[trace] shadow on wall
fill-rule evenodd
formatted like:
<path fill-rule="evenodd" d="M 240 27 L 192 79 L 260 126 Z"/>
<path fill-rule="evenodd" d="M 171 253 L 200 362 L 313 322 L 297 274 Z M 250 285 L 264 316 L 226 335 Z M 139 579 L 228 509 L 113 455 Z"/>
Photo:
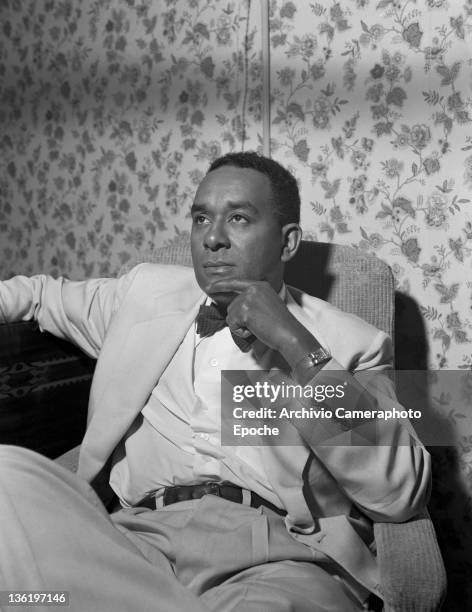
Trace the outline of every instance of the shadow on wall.
<path fill-rule="evenodd" d="M 448 593 L 443 608 L 446 612 L 463 612 L 472 602 L 472 585 L 470 579 L 472 572 L 472 514 L 471 501 L 460 472 L 460 453 L 457 443 L 453 446 L 428 446 L 432 459 L 433 484 L 429 510 L 436 529 L 439 544 L 443 557 L 448 578 Z M 423 414 L 429 414 L 429 426 L 436 432 L 441 432 L 441 438 L 445 440 L 457 440 L 457 429 L 448 418 L 440 416 L 432 410 L 431 385 L 427 374 L 428 354 L 428 346 L 424 321 L 417 303 L 409 296 L 396 291 L 395 302 L 395 369 L 400 370 L 417 370 L 424 371 L 424 377 L 415 376 L 416 398 L 408 391 L 409 407 L 422 410 Z M 399 392 L 399 401 L 404 403 L 401 392 Z"/>
<path fill-rule="evenodd" d="M 426 439 L 437 439 L 439 432 L 442 440 L 451 442 L 451 446 L 431 446 L 427 448 L 432 456 L 433 486 L 429 509 L 435 526 L 448 577 L 448 595 L 443 608 L 446 612 L 464 612 L 464 602 L 472 603 L 472 585 L 470 579 L 472 572 L 472 514 L 471 501 L 460 472 L 460 453 L 457 444 L 457 429 L 450 420 L 432 409 L 431 382 L 428 370 L 429 349 L 424 321 L 418 303 L 411 297 L 396 290 L 395 297 L 394 342 L 395 346 L 395 369 L 403 372 L 402 377 L 408 377 L 407 371 L 414 371 L 413 386 L 398 386 L 398 396 L 401 403 L 428 416 L 426 420 L 428 429 Z M 327 244 L 316 252 L 316 274 L 307 274 L 306 269 L 295 260 L 287 266 L 286 277 L 287 281 L 310 294 L 326 300 L 337 284 L 330 263 L 331 247 Z"/>

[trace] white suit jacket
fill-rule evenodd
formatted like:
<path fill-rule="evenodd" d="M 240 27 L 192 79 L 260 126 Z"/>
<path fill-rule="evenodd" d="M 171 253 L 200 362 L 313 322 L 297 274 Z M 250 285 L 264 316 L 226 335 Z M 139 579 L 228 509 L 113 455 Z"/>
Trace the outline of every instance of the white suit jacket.
<path fill-rule="evenodd" d="M 75 282 L 40 275 L 30 278 L 18 276 L 0 284 L 0 321 L 36 319 L 42 329 L 73 342 L 97 360 L 90 396 L 87 430 L 81 448 L 78 473 L 97 488 L 108 475 L 108 461 L 113 451 L 147 401 L 150 394 L 193 322 L 204 297 L 191 268 L 156 264 L 140 264 L 119 279 L 97 279 Z M 288 478 L 293 454 L 288 446 L 268 446 L 264 448 L 264 465 L 269 480 L 288 512 L 286 523 L 293 536 L 319 552 L 333 558 L 369 590 L 381 595 L 374 556 L 368 547 L 370 521 L 398 522 L 408 520 L 423 509 L 429 496 L 430 480 L 430 458 L 408 423 L 394 422 L 384 446 L 318 446 L 314 429 L 299 431 L 312 452 L 304 471 L 305 493 Z M 356 317 L 342 312 L 323 301 L 290 288 L 287 306 L 292 313 L 334 356 L 327 368 L 345 370 L 359 377 L 366 371 L 388 369 L 391 365 L 391 345 L 388 336 Z M 375 378 L 375 394 L 381 408 L 398 406 L 389 380 L 380 375 Z M 312 511 L 307 517 L 303 497 Z"/>

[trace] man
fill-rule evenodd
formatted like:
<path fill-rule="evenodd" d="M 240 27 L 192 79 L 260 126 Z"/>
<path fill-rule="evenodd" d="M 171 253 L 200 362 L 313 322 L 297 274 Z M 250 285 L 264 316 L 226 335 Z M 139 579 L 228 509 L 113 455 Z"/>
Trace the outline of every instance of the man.
<path fill-rule="evenodd" d="M 215 160 L 199 187 L 193 204 L 191 242 L 194 269 L 142 263 L 121 278 L 71 282 L 43 276 L 17 277 L 0 284 L 0 315 L 4 321 L 36 318 L 41 328 L 72 341 L 98 359 L 91 392 L 87 430 L 81 449 L 78 477 L 34 453 L 13 447 L 0 448 L 0 528 L 2 540 L 0 567 L 3 589 L 69 590 L 71 610 L 204 610 L 249 612 L 361 610 L 371 591 L 381 595 L 372 543 L 372 521 L 404 521 L 421 511 L 428 499 L 430 472 L 429 457 L 407 423 L 396 422 L 381 432 L 382 445 L 321 445 L 318 425 L 295 419 L 288 425 L 296 445 L 222 446 L 220 439 L 220 370 L 279 370 L 294 382 L 312 387 L 341 379 L 359 402 L 384 409 L 396 403 L 390 387 L 380 372 L 390 366 L 391 350 L 388 337 L 360 320 L 283 284 L 284 264 L 295 255 L 300 241 L 298 189 L 294 177 L 274 161 L 251 153 L 237 153 Z M 332 419 L 322 431 L 342 440 L 345 430 Z M 111 492 L 119 500 L 110 516 L 87 481 L 112 508 Z M 379 376 L 362 388 L 357 381 L 364 373 L 379 370 Z M 243 351 L 235 344 L 247 340 Z"/>

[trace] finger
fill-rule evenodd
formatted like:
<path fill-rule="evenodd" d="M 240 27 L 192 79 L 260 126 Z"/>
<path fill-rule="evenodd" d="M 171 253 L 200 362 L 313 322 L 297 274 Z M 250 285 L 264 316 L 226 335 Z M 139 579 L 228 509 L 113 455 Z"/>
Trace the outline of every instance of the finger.
<path fill-rule="evenodd" d="M 233 334 L 243 338 L 247 338 L 253 335 L 251 331 L 246 328 L 241 327 L 235 328 L 231 328 L 230 326 L 230 329 Z"/>
<path fill-rule="evenodd" d="M 241 297 L 237 296 L 229 306 L 226 321 L 231 332 L 241 337 L 245 338 L 251 335 L 251 332 L 248 328 L 245 320 L 243 314 L 237 304 L 238 301 L 241 301 Z"/>

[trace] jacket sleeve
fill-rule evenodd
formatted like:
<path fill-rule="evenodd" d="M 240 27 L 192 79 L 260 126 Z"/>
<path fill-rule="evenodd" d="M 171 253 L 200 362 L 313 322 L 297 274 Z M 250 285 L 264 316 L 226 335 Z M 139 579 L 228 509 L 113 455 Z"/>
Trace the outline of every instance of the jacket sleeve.
<path fill-rule="evenodd" d="M 72 342 L 93 358 L 97 358 L 109 325 L 136 273 L 138 266 L 119 279 L 111 278 L 92 279 L 78 282 L 60 278 L 56 279 L 45 275 L 38 275 L 30 277 L 16 276 L 6 281 L 0 282 L 0 323 L 5 323 L 23 320 L 36 320 L 41 330 Z"/>
<path fill-rule="evenodd" d="M 385 370 L 390 368 L 391 342 L 388 336 L 379 331 L 369 349 L 360 359 L 353 373 L 348 372 L 334 358 L 308 383 L 312 386 L 340 386 L 343 390 L 343 398 L 325 399 L 324 406 L 333 413 L 333 417 L 320 423 L 318 419 L 291 420 L 304 440 L 337 481 L 339 485 L 362 512 L 375 521 L 394 522 L 406 521 L 422 511 L 427 504 L 430 492 L 431 469 L 430 456 L 418 438 L 408 419 L 403 417 L 405 410 L 397 401 L 393 384 Z M 349 418 L 353 410 L 357 410 L 358 418 Z"/>

